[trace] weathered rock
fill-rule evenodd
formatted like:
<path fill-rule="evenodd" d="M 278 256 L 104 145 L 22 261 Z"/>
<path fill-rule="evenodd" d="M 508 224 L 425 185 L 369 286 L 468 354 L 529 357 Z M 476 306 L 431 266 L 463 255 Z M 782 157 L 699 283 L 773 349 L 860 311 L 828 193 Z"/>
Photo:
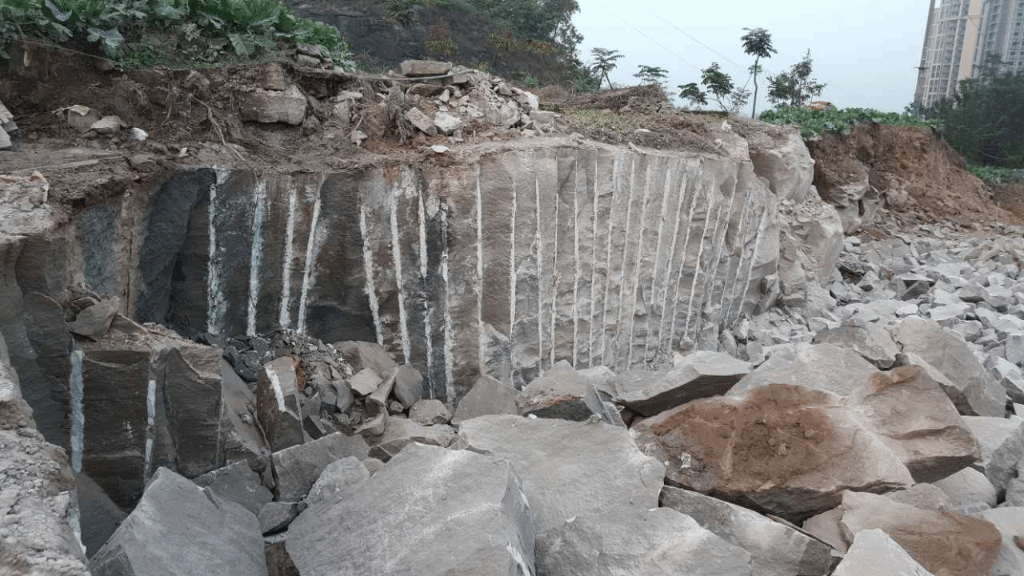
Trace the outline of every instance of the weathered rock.
<path fill-rule="evenodd" d="M 750 554 L 702 527 L 690 517 L 668 508 L 657 508 L 650 510 L 631 509 L 574 517 L 561 526 L 539 534 L 537 540 L 537 576 L 578 576 L 602 574 L 628 576 L 667 576 L 683 574 L 697 576 L 734 576 L 762 574 L 752 567 Z"/>
<path fill-rule="evenodd" d="M 836 395 L 823 391 L 782 384 L 755 387 L 742 399 L 724 397 L 696 401 L 635 424 L 632 431 L 640 450 L 668 465 L 667 481 L 675 485 L 705 493 L 755 509 L 770 512 L 791 521 L 798 521 L 836 506 L 847 489 L 884 491 L 911 484 L 911 475 L 900 459 L 849 410 Z"/>
<path fill-rule="evenodd" d="M 340 574 L 447 575 L 514 574 L 523 576 L 534 573 L 535 528 L 518 475 L 511 464 L 492 457 L 465 451 L 453 451 L 413 444 L 406 448 L 370 480 L 353 488 L 341 499 L 309 508 L 290 525 L 286 542 L 288 552 L 302 576 L 315 576 Z"/>
<path fill-rule="evenodd" d="M 428 426 L 448 423 L 451 419 L 451 415 L 446 406 L 438 400 L 434 399 L 422 399 L 413 404 L 409 411 L 409 419 L 417 423 Z"/>
<path fill-rule="evenodd" d="M 261 527 L 261 531 L 264 535 L 280 531 L 286 528 L 300 513 L 299 504 L 295 502 L 270 502 L 263 505 L 258 514 L 258 519 Z"/>
<path fill-rule="evenodd" d="M 948 511 L 956 511 L 956 505 L 946 493 L 935 485 L 927 483 L 920 483 L 908 488 L 885 493 L 885 497 L 895 502 L 926 510 L 941 512 Z"/>
<path fill-rule="evenodd" d="M 1009 481 L 1006 488 L 1005 499 L 1001 507 L 1024 507 L 1024 478 L 1018 477 Z"/>
<path fill-rule="evenodd" d="M 854 410 L 859 413 L 871 424 L 871 428 L 900 458 L 917 482 L 930 482 L 944 478 L 980 460 L 981 454 L 972 432 L 938 384 L 933 381 L 921 367 L 908 366 L 872 375 L 870 393 L 851 398 L 851 403 L 856 402 Z"/>
<path fill-rule="evenodd" d="M 795 131 L 789 131 L 783 134 L 767 133 L 759 133 L 748 138 L 751 158 L 756 175 L 768 179 L 770 190 L 782 200 L 790 200 L 795 203 L 802 202 L 810 190 L 814 174 L 814 163 L 800 135 Z"/>
<path fill-rule="evenodd" d="M 817 333 L 814 338 L 813 343 L 818 344 L 825 343 L 852 350 L 880 369 L 889 369 L 896 361 L 896 356 L 899 351 L 890 334 L 884 329 L 875 324 L 851 324 L 847 323 L 838 328 Z"/>
<path fill-rule="evenodd" d="M 700 351 L 685 356 L 666 372 L 655 373 L 632 371 L 620 375 L 616 380 L 617 402 L 644 416 L 651 416 L 694 400 L 724 394 L 750 372 L 750 364 L 733 358 L 720 352 Z"/>
<path fill-rule="evenodd" d="M 293 85 L 282 91 L 274 91 L 258 88 L 251 92 L 240 94 L 239 114 L 243 120 L 261 123 L 283 123 L 295 126 L 301 125 L 305 117 L 307 105 L 307 99 L 296 86 Z"/>
<path fill-rule="evenodd" d="M 128 126 L 120 117 L 112 115 L 110 116 L 105 116 L 99 120 L 90 125 L 90 130 L 92 130 L 99 134 L 106 135 L 110 135 L 115 134 L 123 128 L 127 128 Z"/>
<path fill-rule="evenodd" d="M 273 495 L 267 488 L 263 486 L 259 476 L 243 461 L 218 469 L 195 478 L 194 482 L 201 487 L 208 488 L 214 494 L 223 499 L 240 505 L 254 514 L 259 514 L 262 507 L 273 499 Z"/>
<path fill-rule="evenodd" d="M 832 576 L 933 576 L 933 574 L 916 561 L 898 544 L 883 531 L 879 529 L 868 529 L 857 533 L 849 550 L 835 570 Z"/>
<path fill-rule="evenodd" d="M 352 456 L 361 459 L 368 457 L 369 448 L 361 436 L 348 436 L 341 433 L 334 433 L 314 441 L 277 452 L 272 455 L 276 484 L 277 499 L 281 501 L 301 501 L 306 497 L 313 485 L 328 465 L 345 457 Z"/>
<path fill-rule="evenodd" d="M 375 371 L 369 368 L 366 368 L 353 375 L 349 382 L 349 386 L 352 392 L 361 396 L 367 396 L 375 392 L 383 380 Z"/>
<path fill-rule="evenodd" d="M 452 135 L 456 131 L 462 128 L 462 120 L 457 116 L 444 112 L 438 112 L 434 114 L 433 123 L 437 130 L 441 133 L 447 135 Z"/>
<path fill-rule="evenodd" d="M 862 530 L 881 529 L 903 548 L 920 564 L 937 576 L 972 576 L 988 574 L 997 556 L 1002 541 L 998 531 L 990 522 L 958 514 L 934 512 L 896 503 L 883 496 L 859 492 L 846 492 L 843 496 L 843 513 L 841 524 L 845 538 L 849 543 Z"/>
<path fill-rule="evenodd" d="M 998 495 L 1002 496 L 1010 480 L 1017 475 L 1024 475 L 1024 435 L 1024 424 L 1018 420 L 1016 429 L 992 452 L 991 456 L 985 464 L 984 470 L 987 477 L 997 490 Z"/>
<path fill-rule="evenodd" d="M 448 74 L 452 69 L 452 62 L 445 62 L 422 60 L 406 60 L 400 63 L 399 70 L 402 75 L 408 77 L 414 77 L 437 76 Z"/>
<path fill-rule="evenodd" d="M 370 472 L 363 463 L 353 456 L 349 456 L 329 464 L 324 470 L 311 488 L 305 501 L 307 505 L 314 506 L 326 501 L 335 499 L 340 492 L 350 487 L 358 485 L 370 478 Z"/>
<path fill-rule="evenodd" d="M 482 375 L 467 394 L 460 401 L 451 422 L 458 427 L 463 422 L 480 416 L 506 414 L 518 414 L 517 399 L 520 395 L 520 392 L 490 376 Z"/>
<path fill-rule="evenodd" d="M 776 347 L 768 361 L 740 380 L 727 394 L 731 397 L 742 397 L 759 387 L 772 384 L 791 384 L 813 389 L 826 391 L 845 397 L 867 389 L 872 375 L 878 370 L 854 351 L 827 344 L 812 344 L 803 343 Z"/>
<path fill-rule="evenodd" d="M 221 390 L 223 406 L 221 422 L 221 433 L 224 456 L 223 461 L 228 464 L 245 460 L 258 469 L 264 466 L 270 451 L 262 433 L 257 425 L 256 404 L 256 397 L 241 378 L 226 360 L 220 359 Z"/>
<path fill-rule="evenodd" d="M 405 418 L 390 418 L 387 423 L 386 430 L 380 438 L 374 440 L 374 445 L 370 451 L 370 456 L 374 457 L 386 462 L 401 451 L 404 447 L 413 442 L 442 447 L 447 447 L 454 443 L 457 437 L 456 431 L 448 425 L 441 425 L 425 426 Z"/>
<path fill-rule="evenodd" d="M 699 493 L 666 486 L 661 493 L 661 505 L 682 512 L 718 536 L 750 553 L 753 573 L 759 576 L 821 576 L 827 573 L 831 565 L 831 549 L 828 545 L 806 535 L 799 531 L 749 510 Z"/>
<path fill-rule="evenodd" d="M 989 354 L 984 363 L 985 366 L 996 380 L 1006 391 L 1008 397 L 1015 403 L 1024 401 L 1024 374 L 1020 367 L 1006 359 Z"/>
<path fill-rule="evenodd" d="M 953 386 L 943 388 L 962 415 L 1001 416 L 1005 413 L 1006 392 L 990 375 L 960 338 L 943 330 L 938 324 L 926 320 L 909 318 L 900 322 L 893 330 L 893 337 L 902 347 L 902 351 L 915 354 L 943 373 Z"/>
<path fill-rule="evenodd" d="M 950 498 L 954 505 L 954 510 L 964 514 L 966 510 L 976 509 L 980 505 L 990 508 L 995 507 L 997 503 L 997 493 L 994 487 L 983 473 L 973 468 L 965 468 L 946 478 L 934 481 L 934 485 L 939 488 Z"/>
<path fill-rule="evenodd" d="M 76 487 L 79 510 L 79 525 L 81 530 L 82 542 L 85 546 L 87 555 L 91 557 L 102 547 L 128 515 L 108 497 L 101 487 L 84 474 L 78 474 L 76 478 Z"/>
<path fill-rule="evenodd" d="M 428 135 L 434 135 L 436 131 L 433 120 L 418 108 L 412 106 L 405 114 L 405 118 L 416 128 Z"/>
<path fill-rule="evenodd" d="M 991 574 L 996 575 L 1009 575 L 1024 574 L 1024 549 L 1017 542 L 1024 542 L 1024 507 L 999 507 L 1001 508 L 981 512 L 979 516 L 995 525 L 1002 537 L 1002 545 Z M 1019 539 L 1015 542 L 1015 537 Z"/>
<path fill-rule="evenodd" d="M 259 522 L 256 516 L 239 505 L 224 500 L 165 468 L 160 468 L 154 475 L 138 505 L 105 545 L 90 561 L 90 570 L 94 576 L 155 575 L 177 574 L 197 576 L 211 574 L 259 576 L 268 574 Z"/>
<path fill-rule="evenodd" d="M 606 411 L 595 388 L 587 379 L 578 377 L 577 373 L 567 361 L 557 362 L 552 368 L 524 388 L 516 402 L 520 415 L 532 415 L 542 418 L 553 418 L 576 421 L 584 421 L 594 416 L 605 416 Z"/>
<path fill-rule="evenodd" d="M 524 492 L 529 499 L 539 531 L 558 527 L 572 517 L 585 514 L 597 514 L 623 508 L 646 509 L 656 507 L 664 476 L 664 465 L 642 454 L 636 447 L 625 429 L 600 422 L 582 423 L 549 419 L 536 419 L 500 415 L 480 417 L 461 423 L 460 436 L 468 449 L 492 454 L 510 461 L 522 477 Z"/>
<path fill-rule="evenodd" d="M 401 402 L 404 408 L 408 409 L 419 400 L 423 397 L 423 378 L 419 371 L 408 364 L 403 364 L 398 371 L 394 387 L 392 392 L 397 400 Z"/>
<path fill-rule="evenodd" d="M 848 551 L 849 545 L 844 536 L 840 522 L 842 518 L 843 508 L 839 506 L 806 519 L 802 524 L 802 528 L 805 532 L 826 543 L 838 552 L 842 553 Z"/>
<path fill-rule="evenodd" d="M 264 366 L 260 373 L 256 393 L 258 418 L 271 450 L 277 451 L 306 442 L 310 438 L 303 428 L 301 406 L 302 392 L 296 369 L 297 361 L 289 356 L 282 356 Z"/>
<path fill-rule="evenodd" d="M 120 310 L 120 299 L 114 299 L 102 301 L 81 311 L 73 322 L 67 324 L 67 328 L 71 332 L 97 341 L 109 330 L 115 316 Z"/>
<path fill-rule="evenodd" d="M 384 378 L 394 369 L 398 367 L 397 363 L 392 359 L 385 348 L 376 343 L 356 341 L 342 341 L 334 344 L 342 354 L 344 358 L 352 367 L 353 371 L 357 373 L 367 368 L 372 369 L 380 378 Z"/>
<path fill-rule="evenodd" d="M 87 132 L 93 124 L 102 118 L 98 110 L 79 105 L 75 105 L 68 108 L 64 113 L 68 125 L 80 132 Z"/>

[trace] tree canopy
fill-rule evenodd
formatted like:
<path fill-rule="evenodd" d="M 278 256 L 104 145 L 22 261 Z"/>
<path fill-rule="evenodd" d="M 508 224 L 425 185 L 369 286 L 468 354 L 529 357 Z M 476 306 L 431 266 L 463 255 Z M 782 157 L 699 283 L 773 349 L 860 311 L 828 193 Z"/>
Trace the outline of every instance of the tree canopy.
<path fill-rule="evenodd" d="M 770 102 L 777 106 L 791 106 L 795 107 L 804 106 L 810 102 L 812 98 L 819 96 L 827 85 L 811 77 L 813 65 L 810 49 L 803 58 L 792 66 L 789 71 L 780 73 L 774 76 L 768 75 L 769 87 L 767 96 Z"/>
<path fill-rule="evenodd" d="M 756 117 L 756 113 L 758 93 L 758 85 L 757 78 L 761 71 L 761 68 L 759 63 L 761 58 L 770 58 L 773 53 L 777 53 L 777 51 L 773 46 L 770 32 L 764 28 L 743 28 L 748 33 L 740 37 L 745 53 L 755 57 L 754 63 L 749 69 L 754 81 L 754 88 L 752 114 L 751 118 Z"/>

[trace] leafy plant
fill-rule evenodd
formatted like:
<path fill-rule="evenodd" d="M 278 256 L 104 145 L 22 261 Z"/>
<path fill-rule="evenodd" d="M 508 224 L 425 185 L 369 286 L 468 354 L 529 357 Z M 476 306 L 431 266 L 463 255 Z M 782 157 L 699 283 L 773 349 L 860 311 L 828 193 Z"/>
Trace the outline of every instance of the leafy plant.
<path fill-rule="evenodd" d="M 761 58 L 770 58 L 773 53 L 777 53 L 777 50 L 773 47 L 771 35 L 765 28 L 743 28 L 748 33 L 741 37 L 745 53 L 755 57 L 755 61 L 749 70 L 753 78 L 754 86 L 752 118 L 756 117 L 756 112 L 758 92 L 758 87 L 757 78 L 761 70 L 759 63 Z"/>
<path fill-rule="evenodd" d="M 874 123 L 898 126 L 937 127 L 937 122 L 919 119 L 905 113 L 892 113 L 860 108 L 821 110 L 814 110 L 804 107 L 781 106 L 776 109 L 763 112 L 759 119 L 768 123 L 782 125 L 794 124 L 800 126 L 802 136 L 806 139 L 827 133 L 840 134 L 848 134 L 857 123 Z"/>
<path fill-rule="evenodd" d="M 450 38 L 442 38 L 444 39 L 429 40 L 424 43 L 424 48 L 430 51 L 446 56 L 453 56 L 457 53 L 458 47 L 456 43 Z"/>
<path fill-rule="evenodd" d="M 610 71 L 617 67 L 617 61 L 625 56 L 616 50 L 594 47 L 591 52 L 594 59 L 593 64 L 589 68 L 598 76 L 599 80 L 602 78 L 607 81 L 609 89 L 613 88 L 609 75 Z"/>
<path fill-rule="evenodd" d="M 527 87 L 533 88 L 539 86 L 539 81 L 537 77 L 531 76 L 525 76 L 523 80 L 523 84 Z"/>
<path fill-rule="evenodd" d="M 689 101 L 695 105 L 707 105 L 709 97 L 716 102 L 723 111 L 737 113 L 746 103 L 749 96 L 749 91 L 735 86 L 730 76 L 722 71 L 718 63 L 712 63 L 712 65 L 702 71 L 701 84 L 707 89 L 703 91 L 697 83 L 691 83 L 679 86 L 681 98 Z"/>
<path fill-rule="evenodd" d="M 789 71 L 768 77 L 769 83 L 768 100 L 778 106 L 785 106 L 798 107 L 806 105 L 813 97 L 818 97 L 827 85 L 819 82 L 811 77 L 813 63 L 809 49 L 805 57 L 791 67 Z"/>
<path fill-rule="evenodd" d="M 638 72 L 633 75 L 645 84 L 656 85 L 660 85 L 667 76 L 668 70 L 657 66 L 639 65 L 638 68 Z"/>
<path fill-rule="evenodd" d="M 1002 184 L 1024 180 L 1024 171 L 1019 169 L 1007 168 L 1002 168 L 986 166 L 969 165 L 968 170 L 984 182 L 988 186 L 994 186 Z"/>

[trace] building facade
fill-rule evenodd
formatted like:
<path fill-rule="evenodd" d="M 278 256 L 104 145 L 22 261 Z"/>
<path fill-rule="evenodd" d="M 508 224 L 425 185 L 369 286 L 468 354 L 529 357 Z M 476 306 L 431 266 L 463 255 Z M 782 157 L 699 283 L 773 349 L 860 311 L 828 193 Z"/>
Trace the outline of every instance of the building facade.
<path fill-rule="evenodd" d="M 927 106 L 939 100 L 950 97 L 955 93 L 959 81 L 969 77 L 973 77 L 980 39 L 982 35 L 983 10 L 992 0 L 931 0 L 916 92 L 914 100 Z M 1024 3 L 1024 0 L 1004 0 L 1013 3 Z"/>
<path fill-rule="evenodd" d="M 1002 62 L 1000 72 L 1024 72 L 1024 48 L 1022 48 L 1022 34 L 1024 34 L 1024 0 L 988 0 L 984 2 L 981 31 L 974 61 L 974 76 L 985 66 L 988 55 L 997 55 Z"/>

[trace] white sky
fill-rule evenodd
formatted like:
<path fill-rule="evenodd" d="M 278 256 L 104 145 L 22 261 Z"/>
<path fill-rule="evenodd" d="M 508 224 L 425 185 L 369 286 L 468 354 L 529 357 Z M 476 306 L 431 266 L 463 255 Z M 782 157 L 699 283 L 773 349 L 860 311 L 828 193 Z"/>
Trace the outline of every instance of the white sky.
<path fill-rule="evenodd" d="M 820 97 L 841 108 L 866 107 L 899 112 L 913 100 L 929 4 L 928 0 L 850 0 L 843 2 L 728 0 L 693 2 L 665 0 L 579 0 L 581 10 L 573 19 L 585 39 L 579 48 L 584 62 L 590 63 L 592 47 L 615 49 L 624 55 L 611 75 L 613 82 L 624 86 L 638 83 L 633 75 L 641 64 L 667 68 L 670 92 L 678 93 L 677 85 L 700 81 L 700 70 L 716 61 L 740 86 L 746 82 L 753 59 L 743 52 L 740 39 L 744 28 L 768 28 L 778 53 L 761 65 L 767 74 L 785 71 L 811 49 L 815 79 L 828 85 Z M 766 81 L 758 80 L 762 90 L 758 99 L 758 111 L 770 108 L 763 95 Z M 689 34 L 721 54 L 716 54 L 685 34 Z"/>

